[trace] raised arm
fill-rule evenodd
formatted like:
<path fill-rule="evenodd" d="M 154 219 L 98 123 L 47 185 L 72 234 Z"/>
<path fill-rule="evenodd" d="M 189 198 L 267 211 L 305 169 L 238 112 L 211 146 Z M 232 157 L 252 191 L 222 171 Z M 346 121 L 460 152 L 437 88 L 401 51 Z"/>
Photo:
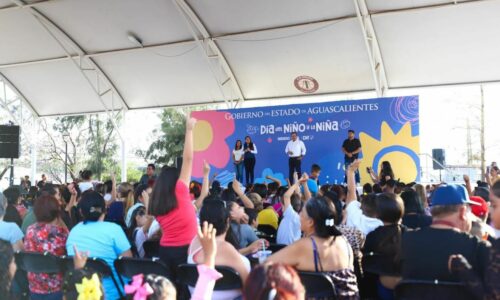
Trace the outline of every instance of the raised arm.
<path fill-rule="evenodd" d="M 117 199 L 116 178 L 115 174 L 113 171 L 111 174 L 112 187 L 111 194 L 111 200 L 114 201 Z M 122 182 L 126 182 L 126 179 L 123 179 Z"/>
<path fill-rule="evenodd" d="M 471 186 L 470 179 L 468 175 L 463 175 L 463 177 L 467 191 L 469 197 L 473 196 L 472 188 Z"/>
<path fill-rule="evenodd" d="M 379 179 L 378 177 L 372 168 L 370 166 L 369 170 L 369 174 L 372 181 L 372 182 L 376 184 L 379 183 Z"/>
<path fill-rule="evenodd" d="M 295 184 L 289 187 L 283 196 L 283 200 L 284 204 L 283 211 L 286 211 L 287 209 L 291 204 L 291 198 L 294 193 L 299 186 L 299 182 L 296 182 Z"/>
<path fill-rule="evenodd" d="M 306 201 L 312 198 L 312 195 L 308 187 L 308 181 L 309 177 L 308 177 L 307 173 L 303 173 L 301 178 L 299 181 L 302 186 L 304 190 L 304 197 L 303 201 Z"/>
<path fill-rule="evenodd" d="M 70 183 L 67 187 L 71 195 L 69 203 L 66 205 L 65 210 L 66 212 L 70 213 L 70 219 L 71 217 L 71 208 L 75 206 L 77 198 L 77 194 L 74 183 Z"/>
<path fill-rule="evenodd" d="M 209 188 L 210 184 L 209 181 L 210 165 L 205 161 L 204 160 L 203 173 L 203 179 L 201 191 L 200 196 L 196 199 L 195 204 L 196 208 L 199 210 L 201 207 L 205 198 L 208 196 L 209 192 Z"/>
<path fill-rule="evenodd" d="M 234 179 L 232 184 L 233 188 L 233 189 L 236 194 L 242 201 L 244 205 L 244 207 L 251 209 L 254 209 L 254 205 L 252 201 L 243 193 L 240 182 L 235 178 Z"/>
<path fill-rule="evenodd" d="M 191 176 L 193 160 L 193 130 L 197 120 L 188 116 L 186 123 L 186 129 L 184 145 L 183 157 L 183 161 L 181 170 L 179 178 L 186 186 L 189 186 Z"/>
<path fill-rule="evenodd" d="M 281 187 L 281 182 L 280 180 L 269 175 L 267 175 L 266 178 L 267 179 L 272 181 L 278 184 L 278 188 Z"/>
<path fill-rule="evenodd" d="M 352 163 L 351 163 L 346 171 L 347 171 L 347 187 L 348 189 L 346 201 L 346 205 L 350 204 L 349 203 L 357 200 L 356 193 L 355 172 L 358 168 L 361 161 L 361 160 L 357 159 Z"/>

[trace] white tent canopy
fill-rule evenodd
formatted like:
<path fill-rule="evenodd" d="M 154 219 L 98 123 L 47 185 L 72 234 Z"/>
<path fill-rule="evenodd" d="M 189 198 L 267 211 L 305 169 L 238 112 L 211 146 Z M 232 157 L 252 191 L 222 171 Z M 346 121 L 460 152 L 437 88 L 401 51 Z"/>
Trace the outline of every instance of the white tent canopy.
<path fill-rule="evenodd" d="M 303 75 L 312 76 L 320 84 L 316 94 L 325 94 L 360 91 L 377 91 L 380 96 L 388 89 L 500 81 L 500 1 L 374 0 L 145 0 L 46 0 L 38 1 L 0 0 L 0 76 L 20 95 L 36 116 L 46 116 L 219 102 L 223 101 L 265 99 L 305 95 L 294 86 L 294 78 Z"/>

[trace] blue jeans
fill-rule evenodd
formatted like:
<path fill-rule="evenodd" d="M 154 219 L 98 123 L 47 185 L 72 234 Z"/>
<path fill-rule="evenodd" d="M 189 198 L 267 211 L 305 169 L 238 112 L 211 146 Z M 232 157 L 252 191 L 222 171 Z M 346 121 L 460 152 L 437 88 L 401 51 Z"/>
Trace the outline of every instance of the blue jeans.
<path fill-rule="evenodd" d="M 350 165 L 353 162 L 349 159 L 345 159 L 344 164 L 345 169 L 345 173 L 347 174 L 347 170 Z M 356 170 L 355 175 L 355 181 L 356 183 L 360 183 L 360 177 L 359 170 Z M 344 182 L 347 183 L 347 177 L 345 174 L 344 178 Z"/>
<path fill-rule="evenodd" d="M 241 183 L 243 183 L 243 174 L 244 166 L 243 162 L 241 162 L 237 164 L 235 162 L 234 167 L 235 165 L 236 179 Z"/>

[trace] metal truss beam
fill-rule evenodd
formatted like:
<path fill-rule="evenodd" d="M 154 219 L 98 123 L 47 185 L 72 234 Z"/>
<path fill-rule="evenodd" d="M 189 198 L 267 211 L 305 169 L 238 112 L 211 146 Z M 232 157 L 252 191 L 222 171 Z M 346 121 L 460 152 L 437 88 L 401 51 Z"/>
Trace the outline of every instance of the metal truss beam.
<path fill-rule="evenodd" d="M 186 22 L 193 36 L 203 53 L 204 57 L 210 68 L 220 89 L 222 96 L 229 106 L 232 106 L 233 100 L 244 101 L 245 99 L 240 86 L 225 56 L 200 19 L 193 10 L 186 2 L 185 0 L 172 0 L 175 6 Z M 227 98 L 223 90 L 225 84 L 230 83 L 232 87 L 232 90 L 235 94 L 236 98 L 228 97 Z M 216 60 L 218 63 L 222 72 L 218 72 L 222 77 L 217 74 L 212 65 L 212 60 Z M 206 43 L 206 48 L 204 47 Z"/>
<path fill-rule="evenodd" d="M 71 60 L 85 78 L 100 100 L 106 112 L 109 110 L 113 111 L 114 107 L 110 108 L 109 109 L 100 95 L 100 82 L 102 82 L 114 91 L 112 96 L 116 96 L 122 104 L 122 109 L 128 109 L 128 106 L 119 92 L 107 75 L 92 58 L 89 57 L 85 58 L 86 53 L 81 46 L 76 43 L 68 34 L 50 19 L 34 7 L 32 6 L 24 6 L 24 2 L 20 0 L 12 0 L 13 3 L 24 9 L 28 10 L 39 23 L 60 46 L 64 50 L 67 55 L 67 58 Z M 90 65 L 92 71 L 95 72 L 96 78 L 95 85 L 83 70 L 85 67 L 83 64 L 84 62 Z M 81 57 L 78 62 L 72 59 L 72 54 L 67 48 L 68 46 Z"/>
<path fill-rule="evenodd" d="M 378 97 L 382 97 L 386 94 L 388 87 L 388 83 L 384 64 L 380 48 L 368 8 L 365 0 L 353 0 L 356 11 L 357 17 L 359 21 L 365 43 L 370 64 L 370 67 L 374 81 L 375 89 Z"/>

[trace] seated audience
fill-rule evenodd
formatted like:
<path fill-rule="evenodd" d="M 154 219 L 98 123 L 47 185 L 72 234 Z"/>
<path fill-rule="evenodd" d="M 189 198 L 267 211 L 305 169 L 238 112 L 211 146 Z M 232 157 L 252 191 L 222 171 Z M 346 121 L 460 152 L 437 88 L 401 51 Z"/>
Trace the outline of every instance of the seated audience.
<path fill-rule="evenodd" d="M 401 278 L 401 239 L 407 230 L 405 226 L 400 224 L 404 211 L 403 201 L 396 194 L 384 193 L 376 195 L 376 203 L 377 215 L 384 225 L 377 228 L 366 236 L 363 252 L 363 267 L 364 271 L 375 275 L 374 290 L 376 288 L 379 299 L 394 299 L 393 292 L 394 288 Z"/>
<path fill-rule="evenodd" d="M 230 216 L 225 204 L 221 199 L 217 196 L 206 199 L 200 211 L 200 223 L 205 224 L 210 224 L 209 228 L 213 228 L 216 233 L 217 256 L 215 258 L 215 265 L 231 267 L 239 273 L 243 281 L 246 279 L 250 270 L 250 263 L 248 259 L 238 252 L 236 243 L 230 229 Z M 188 251 L 188 263 L 200 264 L 205 262 L 205 254 L 198 236 L 192 242 Z M 231 290 L 229 291 L 215 291 L 213 295 L 213 299 L 235 299 L 241 295 L 241 290 Z"/>
<path fill-rule="evenodd" d="M 424 209 L 425 214 L 431 216 L 429 204 L 427 196 L 427 192 L 425 187 L 421 184 L 415 184 L 413 187 L 413 188 L 417 193 L 419 195 L 419 199 L 421 202 L 422 206 Z"/>
<path fill-rule="evenodd" d="M 34 207 L 34 211 L 37 222 L 28 227 L 24 243 L 24 248 L 26 251 L 43 253 L 47 252 L 56 256 L 61 256 L 66 255 L 66 243 L 68 235 L 68 230 L 61 218 L 61 212 L 58 201 L 52 195 L 45 195 L 38 198 Z M 51 299 L 62 298 L 62 293 L 61 289 L 63 277 L 61 272 L 60 274 L 32 273 L 28 272 L 29 287 L 31 294 L 31 299 Z"/>
<path fill-rule="evenodd" d="M 465 284 L 468 290 L 478 299 L 483 299 L 487 300 L 500 299 L 500 239 L 492 240 L 492 245 L 486 266 L 483 274 L 478 274 L 477 272 L 465 257 L 461 254 L 457 254 L 450 256 L 449 267 L 451 272 L 459 278 L 461 282 Z M 492 205 L 491 216 L 492 224 L 495 229 L 500 229 L 500 181 L 497 180 L 492 186 L 490 193 L 490 198 Z"/>
<path fill-rule="evenodd" d="M 302 208 L 302 202 L 300 198 L 299 192 L 299 185 L 304 183 L 297 180 L 293 185 L 289 187 L 286 193 L 282 196 L 283 202 L 283 217 L 279 226 L 277 233 L 277 238 L 276 240 L 277 244 L 290 245 L 301 239 L 301 226 L 299 213 Z"/>
<path fill-rule="evenodd" d="M 256 266 L 251 272 L 244 285 L 243 296 L 243 300 L 260 299 L 267 299 L 284 300 L 288 299 L 293 300 L 305 300 L 305 289 L 297 273 L 294 268 L 285 264 L 277 263 L 267 263 Z"/>
<path fill-rule="evenodd" d="M 106 206 L 105 201 L 99 193 L 92 191 L 87 191 L 82 197 L 78 204 L 78 209 L 82 216 L 83 221 L 75 226 L 70 232 L 66 244 L 66 248 L 68 255 L 75 255 L 73 246 L 77 244 L 81 251 L 86 251 L 90 257 L 96 257 L 105 260 L 115 273 L 113 262 L 118 256 L 131 257 L 130 244 L 126 236 L 121 227 L 116 224 L 104 221 Z M 103 283 L 106 299 L 118 299 L 118 292 L 110 278 L 104 278 Z"/>
<path fill-rule="evenodd" d="M 255 232 L 249 224 L 245 223 L 245 218 L 249 217 L 244 213 L 244 208 L 237 203 L 233 201 L 227 202 L 227 206 L 231 220 L 230 227 L 231 225 L 232 234 L 238 246 L 237 248 L 242 255 L 249 255 L 258 251 L 262 247 L 262 243 L 268 244 L 268 242 L 264 240 L 258 238 Z"/>
<path fill-rule="evenodd" d="M 10 242 L 15 252 L 16 251 L 23 250 L 23 238 L 24 236 L 21 230 L 17 224 L 12 222 L 6 222 L 3 220 L 5 212 L 7 205 L 7 201 L 2 193 L 0 193 L 0 239 L 5 241 Z"/>
<path fill-rule="evenodd" d="M 405 213 L 403 217 L 402 222 L 407 227 L 412 229 L 423 228 L 430 226 L 432 222 L 432 217 L 425 214 L 424 206 L 422 206 L 422 202 L 418 193 L 412 189 L 408 189 L 401 193 L 401 197 L 403 201 L 404 205 L 404 209 Z"/>
<path fill-rule="evenodd" d="M 469 234 L 471 227 L 470 206 L 477 203 L 470 202 L 465 188 L 460 185 L 441 185 L 434 193 L 432 200 L 432 210 L 433 222 L 431 226 L 420 230 L 405 233 L 402 238 L 402 279 L 418 280 L 459 282 L 458 277 L 448 272 L 448 258 L 453 254 L 461 254 L 467 259 L 479 276 L 484 273 L 488 260 L 488 244 Z M 444 291 L 444 295 L 433 295 L 445 299 L 453 296 Z"/>
<path fill-rule="evenodd" d="M 129 183 L 123 182 L 118 187 L 118 192 L 117 199 L 110 204 L 107 210 L 106 217 L 106 221 L 113 222 L 122 225 L 129 209 L 134 205 L 134 191 L 133 186 Z"/>
<path fill-rule="evenodd" d="M 22 225 L 22 217 L 19 212 L 17 208 L 20 203 L 21 197 L 20 193 L 18 188 L 14 187 L 8 187 L 3 193 L 7 200 L 7 206 L 5 211 L 4 220 L 6 222 L 11 222 L 16 223 L 20 228 Z"/>
<path fill-rule="evenodd" d="M 88 190 L 93 190 L 94 188 L 92 181 L 92 171 L 88 170 L 82 170 L 84 171 L 80 171 L 80 176 L 81 180 L 78 185 L 79 185 L 79 188 L 82 193 Z"/>
<path fill-rule="evenodd" d="M 128 236 L 138 257 L 142 258 L 146 255 L 143 247 L 144 242 L 149 239 L 149 231 L 154 219 L 152 216 L 148 216 L 146 210 L 145 206 L 139 206 L 132 210 L 130 225 L 128 229 Z"/>
<path fill-rule="evenodd" d="M 357 228 L 365 235 L 366 235 L 378 227 L 383 225 L 383 223 L 373 215 L 368 216 L 365 214 L 367 210 L 362 210 L 362 203 L 357 201 L 356 192 L 355 173 L 359 166 L 361 160 L 356 160 L 350 164 L 347 171 L 347 178 L 348 190 L 347 197 L 345 202 L 346 208 L 346 225 Z M 367 204 L 370 204 L 369 200 L 374 200 L 369 194 L 365 199 L 367 202 Z M 368 207 L 373 211 L 373 207 Z M 374 205 L 374 201 L 370 202 Z"/>
<path fill-rule="evenodd" d="M 339 230 L 342 233 L 349 243 L 353 251 L 354 259 L 354 269 L 358 278 L 362 277 L 362 271 L 361 264 L 362 254 L 361 249 L 365 242 L 365 236 L 361 231 L 354 227 L 349 226 L 342 224 L 343 218 L 343 206 L 336 193 L 330 191 L 324 195 L 328 200 L 332 202 L 335 214 L 335 224 Z"/>
<path fill-rule="evenodd" d="M 10 242 L 0 239 L 0 295 L 6 299 L 12 299 L 12 282 L 16 273 L 17 267 L 14 256 L 14 251 Z"/>
<path fill-rule="evenodd" d="M 274 263 L 285 263 L 301 271 L 322 272 L 331 278 L 334 284 L 339 299 L 350 297 L 357 298 L 359 293 L 353 266 L 353 255 L 352 250 L 348 242 L 334 224 L 334 219 L 335 213 L 332 203 L 323 197 L 316 197 L 308 200 L 305 205 L 300 214 L 301 224 L 301 229 L 304 234 L 303 238 L 269 257 L 268 261 Z"/>

